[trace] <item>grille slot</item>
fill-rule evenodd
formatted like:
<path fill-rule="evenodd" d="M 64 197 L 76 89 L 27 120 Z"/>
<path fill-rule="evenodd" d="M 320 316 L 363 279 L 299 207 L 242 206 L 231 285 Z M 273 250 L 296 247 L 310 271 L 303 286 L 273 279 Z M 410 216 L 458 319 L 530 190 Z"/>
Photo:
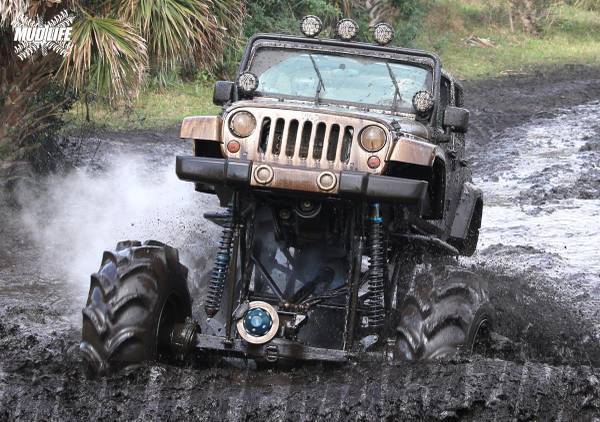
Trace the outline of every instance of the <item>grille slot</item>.
<path fill-rule="evenodd" d="M 312 158 L 316 160 L 321 159 L 325 138 L 327 128 L 325 123 L 322 122 L 317 125 L 315 136 L 313 143 L 313 151 Z"/>
<path fill-rule="evenodd" d="M 338 124 L 334 124 L 331 128 L 328 141 L 329 141 L 328 148 L 326 152 L 326 157 L 328 161 L 334 161 L 335 159 L 338 147 L 340 132 L 340 127 Z"/>
<path fill-rule="evenodd" d="M 290 123 L 290 125 L 286 141 L 285 151 L 285 155 L 289 157 L 293 156 L 295 146 L 298 135 L 299 124 L 298 120 L 293 119 Z"/>
<path fill-rule="evenodd" d="M 258 145 L 258 151 L 263 154 L 267 151 L 267 147 L 270 133 L 271 125 L 271 120 L 269 117 L 265 117 L 262 122 L 261 127 L 260 137 Z"/>
<path fill-rule="evenodd" d="M 350 126 L 346 126 L 344 132 L 342 139 L 341 158 L 341 162 L 346 162 L 349 160 L 352 144 L 354 133 L 354 128 Z"/>
<path fill-rule="evenodd" d="M 300 143 L 299 156 L 304 159 L 307 159 L 308 153 L 312 131 L 313 126 L 311 121 L 306 121 L 303 125 L 301 138 L 300 139 Z"/>
<path fill-rule="evenodd" d="M 279 155 L 281 149 L 281 145 L 283 138 L 285 125 L 285 121 L 283 118 L 279 118 L 276 122 L 274 135 L 273 144 L 270 152 L 274 155 Z"/>

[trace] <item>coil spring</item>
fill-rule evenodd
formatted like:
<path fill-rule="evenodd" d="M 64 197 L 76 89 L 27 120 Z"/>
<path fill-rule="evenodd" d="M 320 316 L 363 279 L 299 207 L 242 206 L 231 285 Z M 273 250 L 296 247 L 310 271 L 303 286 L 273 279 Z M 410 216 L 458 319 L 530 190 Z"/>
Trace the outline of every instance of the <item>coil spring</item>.
<path fill-rule="evenodd" d="M 384 300 L 384 255 L 383 232 L 383 220 L 380 214 L 379 204 L 372 204 L 369 219 L 369 245 L 370 257 L 368 279 L 368 290 L 370 294 L 369 298 L 366 303 L 369 310 L 368 318 L 370 327 L 379 327 L 383 326 L 385 313 Z"/>
<path fill-rule="evenodd" d="M 208 288 L 207 298 L 205 304 L 205 310 L 208 317 L 212 317 L 219 311 L 220 307 L 226 279 L 228 274 L 230 260 L 233 241 L 233 217 L 231 208 L 228 208 L 225 222 L 224 223 L 218 250 Z"/>

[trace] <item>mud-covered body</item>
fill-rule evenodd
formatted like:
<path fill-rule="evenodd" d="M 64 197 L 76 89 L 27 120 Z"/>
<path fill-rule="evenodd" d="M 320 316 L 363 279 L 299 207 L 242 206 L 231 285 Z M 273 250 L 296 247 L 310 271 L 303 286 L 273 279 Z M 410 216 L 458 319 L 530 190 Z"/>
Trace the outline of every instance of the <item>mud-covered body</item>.
<path fill-rule="evenodd" d="M 218 116 L 193 116 L 182 121 L 181 138 L 193 140 L 193 155 L 177 156 L 176 171 L 180 179 L 195 183 L 197 191 L 217 195 L 225 211 L 204 216 L 224 229 L 203 302 L 207 318 L 199 325 L 189 320 L 172 324 L 170 339 L 160 347 L 185 355 L 196 348 L 208 353 L 244 356 L 270 361 L 285 360 L 343 361 L 360 352 L 372 351 L 407 359 L 426 359 L 451 353 L 463 345 L 470 347 L 481 326 L 490 321 L 484 289 L 463 272 L 447 267 L 436 279 L 416 277 L 424 255 L 471 255 L 476 247 L 482 207 L 482 194 L 471 182 L 471 173 L 464 159 L 464 136 L 468 123 L 468 112 L 462 108 L 462 87 L 442 69 L 438 56 L 427 52 L 344 41 L 265 34 L 250 39 L 241 65 L 237 83 L 217 82 L 213 99 L 224 108 Z M 307 81 L 286 81 L 282 86 L 297 84 L 303 95 L 261 94 L 257 79 L 252 94 L 242 89 L 241 77 L 254 78 L 254 61 L 267 68 L 282 64 L 278 53 L 295 61 L 294 52 L 300 52 L 308 71 Z M 365 103 L 336 99 L 335 78 L 329 74 L 351 72 L 352 59 L 363 60 L 379 82 L 363 78 L 366 87 L 393 85 L 393 97 L 384 89 L 374 101 L 367 91 Z M 410 80 L 401 79 L 401 92 L 394 70 L 420 73 L 427 91 L 412 89 Z M 350 99 L 361 98 L 360 88 L 338 86 Z M 323 77 L 317 64 L 330 65 Z M 337 53 L 350 61 L 338 64 Z M 401 95 L 411 92 L 412 104 Z"/>

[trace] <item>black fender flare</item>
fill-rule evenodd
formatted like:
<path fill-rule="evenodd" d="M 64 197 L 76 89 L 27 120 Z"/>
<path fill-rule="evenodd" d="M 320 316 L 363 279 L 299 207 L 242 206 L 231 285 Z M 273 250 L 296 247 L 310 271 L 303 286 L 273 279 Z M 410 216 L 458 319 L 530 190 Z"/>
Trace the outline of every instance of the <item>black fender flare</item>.
<path fill-rule="evenodd" d="M 475 213 L 481 213 L 483 202 L 483 196 L 482 191 L 471 182 L 464 182 L 462 191 L 459 202 L 454 217 L 450 232 L 450 237 L 454 239 L 465 239 L 468 233 L 473 217 L 478 218 L 478 224 L 481 225 L 481 216 L 475 216 Z"/>

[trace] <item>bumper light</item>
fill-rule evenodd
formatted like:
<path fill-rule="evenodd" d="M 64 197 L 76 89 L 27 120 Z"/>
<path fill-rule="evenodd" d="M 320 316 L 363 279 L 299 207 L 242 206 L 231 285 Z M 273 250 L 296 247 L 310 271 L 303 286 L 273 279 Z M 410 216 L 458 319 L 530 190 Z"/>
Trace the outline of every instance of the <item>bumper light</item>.
<path fill-rule="evenodd" d="M 372 156 L 367 160 L 367 164 L 369 168 L 374 169 L 378 168 L 379 167 L 381 163 L 380 159 L 376 156 Z"/>
<path fill-rule="evenodd" d="M 230 153 L 234 154 L 240 151 L 240 143 L 237 141 L 234 140 L 227 143 L 227 149 Z"/>

